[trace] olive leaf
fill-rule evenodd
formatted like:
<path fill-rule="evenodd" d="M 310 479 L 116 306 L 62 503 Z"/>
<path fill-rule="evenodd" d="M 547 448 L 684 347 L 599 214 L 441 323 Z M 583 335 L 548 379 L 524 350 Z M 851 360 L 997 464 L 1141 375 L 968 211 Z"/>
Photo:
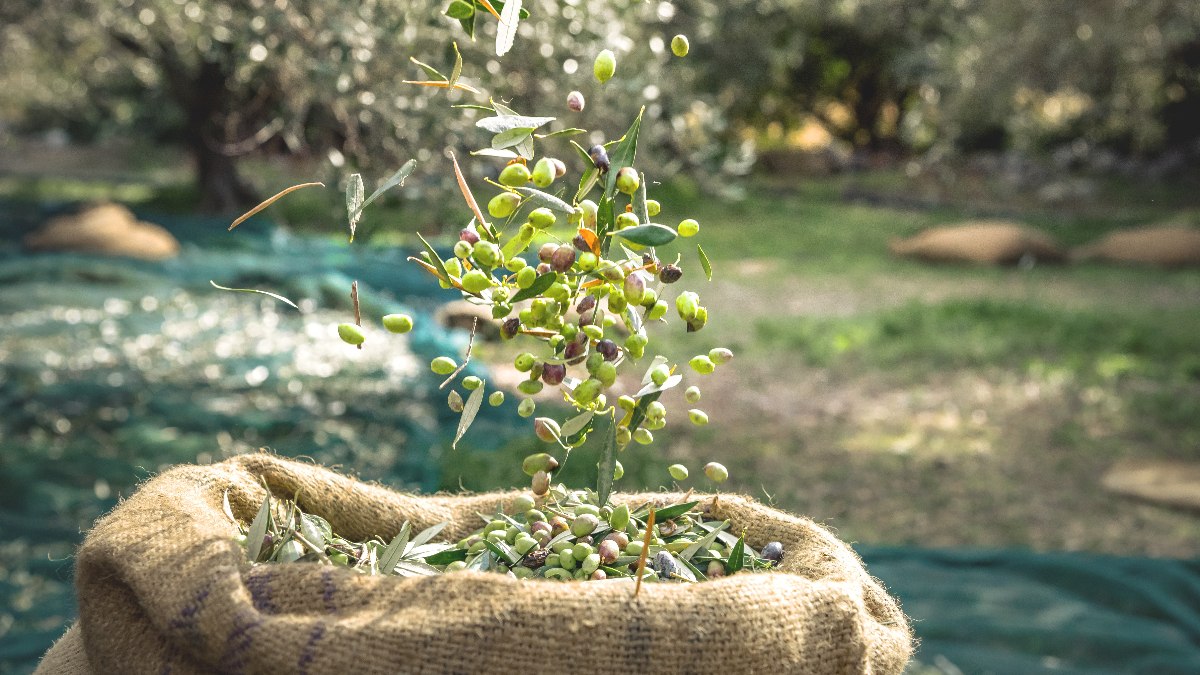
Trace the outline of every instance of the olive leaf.
<path fill-rule="evenodd" d="M 517 114 L 497 103 L 492 103 L 501 114 L 481 119 L 476 122 L 476 126 L 494 134 L 499 134 L 514 129 L 526 128 L 532 131 L 556 119 L 552 117 L 531 117 Z"/>
<path fill-rule="evenodd" d="M 700 245 L 697 243 L 697 250 L 701 265 L 705 273 L 708 280 L 711 281 L 713 274 L 711 263 L 708 257 Z"/>
<path fill-rule="evenodd" d="M 700 503 L 697 501 L 691 501 L 670 506 L 655 510 L 655 517 L 656 521 L 661 523 L 670 520 L 687 513 Z M 644 507 L 633 514 L 633 518 L 646 518 L 649 512 L 649 507 Z"/>
<path fill-rule="evenodd" d="M 533 127 L 515 127 L 496 134 L 491 141 L 491 147 L 495 150 L 500 150 L 520 145 L 525 142 L 526 139 L 530 137 L 534 129 Z"/>
<path fill-rule="evenodd" d="M 228 490 L 225 490 L 223 497 L 223 502 L 222 506 L 224 514 L 234 523 L 240 525 L 239 521 L 233 515 L 229 500 Z"/>
<path fill-rule="evenodd" d="M 745 546 L 743 534 L 733 546 L 730 552 L 728 560 L 725 565 L 726 573 L 731 575 L 741 570 L 744 565 L 744 550 Z"/>
<path fill-rule="evenodd" d="M 599 181 L 599 171 L 595 166 L 591 166 L 584 171 L 581 177 L 579 187 L 575 196 L 575 201 L 577 202 L 584 198 L 595 186 Z"/>
<path fill-rule="evenodd" d="M 613 486 L 616 461 L 616 436 L 618 424 L 613 417 L 609 422 L 608 431 L 605 436 L 605 443 L 598 466 L 597 491 L 597 503 L 602 504 L 607 504 Z"/>
<path fill-rule="evenodd" d="M 472 18 L 475 12 L 474 6 L 470 3 L 459 0 L 455 0 L 444 10 L 444 15 L 453 19 L 462 20 Z"/>
<path fill-rule="evenodd" d="M 531 188 L 525 187 L 517 187 L 516 190 L 522 194 L 524 194 L 535 207 L 545 207 L 562 213 L 569 214 L 574 213 L 574 207 L 566 202 L 551 194 Z"/>
<path fill-rule="evenodd" d="M 504 56 L 512 47 L 516 37 L 522 4 L 522 0 L 509 0 L 502 9 L 496 39 L 496 50 L 497 56 Z"/>
<path fill-rule="evenodd" d="M 424 70 L 429 78 L 446 81 L 448 78 L 434 67 L 410 56 L 410 61 Z"/>
<path fill-rule="evenodd" d="M 450 524 L 446 521 L 432 526 L 423 530 L 414 537 L 409 545 L 409 549 L 405 554 L 410 554 L 414 553 L 416 548 L 425 544 Z"/>
<path fill-rule="evenodd" d="M 564 438 L 572 437 L 585 429 L 594 417 L 594 410 L 587 410 L 582 413 L 570 419 L 563 423 L 560 429 L 560 436 Z"/>
<path fill-rule="evenodd" d="M 364 209 L 386 192 L 391 189 L 402 184 L 412 173 L 415 169 L 417 163 L 415 159 L 410 159 L 359 205 L 352 214 L 352 218 L 356 221 Z"/>
<path fill-rule="evenodd" d="M 495 542 L 485 538 L 482 540 L 487 548 L 498 557 L 505 560 L 510 564 L 514 564 L 522 557 L 511 548 L 504 541 Z"/>
<path fill-rule="evenodd" d="M 365 190 L 361 174 L 355 173 L 350 176 L 346 188 L 346 206 L 350 232 L 350 240 L 353 241 L 357 224 L 361 215 L 361 208 L 364 202 L 364 198 Z"/>
<path fill-rule="evenodd" d="M 262 545 L 271 519 L 270 508 L 270 495 L 268 494 L 264 499 L 251 525 L 247 535 L 248 557 L 253 562 L 257 561 L 262 552 Z"/>
<path fill-rule="evenodd" d="M 299 307 L 283 296 L 270 292 L 256 289 L 236 288 L 227 287 L 216 284 L 215 281 L 210 280 L 210 284 L 214 287 L 220 290 L 235 292 L 253 293 L 265 295 L 285 303 L 299 311 Z"/>
<path fill-rule="evenodd" d="M 452 443 L 452 448 L 456 449 L 457 443 L 464 435 L 474 421 L 484 399 L 484 395 L 485 387 L 479 385 L 470 395 L 465 403 L 455 437 Z"/>
<path fill-rule="evenodd" d="M 450 76 L 447 81 L 449 87 L 453 87 L 458 80 L 462 72 L 463 60 L 456 42 L 452 42 L 452 46 L 455 54 L 455 63 Z"/>
<path fill-rule="evenodd" d="M 634 195 L 632 201 L 633 213 L 637 218 L 639 223 L 645 224 L 650 222 L 649 218 L 647 202 L 647 182 L 644 172 L 640 176 L 640 181 L 639 186 Z"/>
<path fill-rule="evenodd" d="M 567 128 L 544 134 L 535 135 L 539 140 L 543 140 L 557 137 L 575 135 L 582 133 L 586 133 L 586 129 L 576 128 Z"/>
<path fill-rule="evenodd" d="M 646 224 L 630 227 L 611 233 L 635 244 L 646 246 L 661 246 L 672 242 L 677 236 L 676 231 L 669 227 L 654 223 L 646 223 Z"/>
<path fill-rule="evenodd" d="M 651 382 L 642 387 L 634 397 L 637 398 L 653 394 L 659 394 L 678 385 L 682 382 L 682 375 L 676 374 L 668 377 L 661 385 L 657 385 Z"/>
<path fill-rule="evenodd" d="M 379 570 L 386 575 L 393 574 L 396 566 L 403 557 L 405 548 L 407 545 L 410 537 L 411 529 L 410 523 L 406 521 L 401 528 L 400 532 L 396 535 L 388 546 L 378 558 Z"/>
<path fill-rule="evenodd" d="M 471 156 L 487 156 L 508 159 L 514 159 L 518 156 L 516 152 L 506 149 L 486 148 L 470 152 Z"/>
<path fill-rule="evenodd" d="M 616 177 L 620 169 L 634 165 L 636 149 L 642 116 L 645 110 L 643 106 L 623 138 L 619 141 L 616 147 L 609 155 L 610 163 L 605 190 L 605 195 L 610 198 L 616 194 Z"/>
<path fill-rule="evenodd" d="M 538 276 L 532 284 L 528 287 L 519 291 L 509 299 L 509 303 L 516 303 L 531 298 L 539 296 L 552 285 L 556 282 L 557 275 L 553 273 L 546 273 Z"/>
<path fill-rule="evenodd" d="M 428 564 L 442 566 L 458 561 L 465 560 L 468 554 L 467 549 L 454 548 L 450 548 L 424 557 L 424 561 Z"/>
<path fill-rule="evenodd" d="M 452 279 L 442 260 L 437 252 L 421 234 L 417 232 L 417 236 L 425 247 L 429 258 L 429 261 L 440 275 L 440 277 L 448 282 Z"/>
<path fill-rule="evenodd" d="M 713 543 L 721 532 L 729 525 L 729 521 L 727 520 L 722 522 L 719 526 L 712 528 L 708 534 L 684 550 L 680 555 L 681 560 L 689 561 L 699 551 L 708 549 Z"/>

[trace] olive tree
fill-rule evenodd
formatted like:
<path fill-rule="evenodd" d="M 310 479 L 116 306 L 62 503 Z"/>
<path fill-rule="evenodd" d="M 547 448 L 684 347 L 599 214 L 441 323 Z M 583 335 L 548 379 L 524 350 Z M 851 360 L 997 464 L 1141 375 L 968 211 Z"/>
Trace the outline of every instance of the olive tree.
<path fill-rule="evenodd" d="M 0 82 L 21 91 L 26 126 L 50 119 L 98 119 L 127 133 L 152 133 L 179 141 L 193 157 L 199 189 L 210 209 L 235 210 L 255 201 L 256 193 L 237 171 L 237 157 L 253 152 L 302 152 L 330 158 L 331 169 L 346 175 L 348 166 L 382 172 L 415 155 L 428 160 L 439 145 L 472 149 L 488 139 L 472 128 L 479 112 L 445 105 L 486 103 L 492 90 L 511 93 L 507 103 L 518 110 L 563 110 L 566 91 L 579 88 L 589 99 L 587 127 L 619 135 L 630 108 L 645 102 L 648 119 L 669 119 L 668 132 L 645 141 L 674 145 L 671 157 L 702 158 L 721 122 L 714 105 L 691 95 L 686 69 L 671 66 L 667 44 L 675 11 L 669 3 L 526 0 L 528 13 L 502 73 L 493 45 L 497 22 L 479 3 L 458 2 L 451 13 L 474 10 L 474 42 L 458 20 L 444 15 L 451 0 L 364 0 L 350 4 L 328 0 L 248 0 L 240 2 L 185 0 L 29 0 L 7 4 L 6 42 L 14 53 L 0 65 Z M 591 79 L 590 65 L 596 53 L 607 48 L 639 67 L 602 88 Z M 413 57 L 449 74 L 455 58 L 455 41 L 464 59 L 461 81 L 472 90 L 438 88 L 404 83 L 429 78 Z"/>

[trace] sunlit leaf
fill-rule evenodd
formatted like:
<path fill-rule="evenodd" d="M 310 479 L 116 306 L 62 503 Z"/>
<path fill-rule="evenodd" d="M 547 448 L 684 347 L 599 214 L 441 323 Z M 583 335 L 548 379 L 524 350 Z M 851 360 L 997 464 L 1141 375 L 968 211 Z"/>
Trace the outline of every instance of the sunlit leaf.
<path fill-rule="evenodd" d="M 691 501 L 664 507 L 659 509 L 655 509 L 655 518 L 657 522 L 662 523 L 688 513 L 698 505 L 700 501 Z M 644 518 L 648 516 L 649 507 L 637 510 L 632 517 L 639 518 Z"/>
<path fill-rule="evenodd" d="M 482 540 L 488 548 L 496 555 L 510 564 L 514 564 L 522 557 L 504 542 L 500 541 L 494 542 L 486 538 Z"/>
<path fill-rule="evenodd" d="M 616 192 L 616 177 L 621 168 L 633 166 L 636 156 L 636 150 L 641 121 L 645 108 L 643 107 L 640 111 L 623 138 L 619 141 L 615 149 L 609 153 L 610 164 L 605 189 L 606 196 L 612 197 Z"/>
<path fill-rule="evenodd" d="M 493 138 L 491 142 L 491 147 L 498 150 L 512 147 L 520 144 L 530 137 L 533 131 L 533 127 L 516 127 L 497 133 Z"/>
<path fill-rule="evenodd" d="M 708 280 L 711 281 L 713 274 L 711 263 L 708 257 L 700 245 L 698 243 L 697 248 L 698 255 L 704 272 Z"/>
<path fill-rule="evenodd" d="M 443 573 L 434 567 L 424 562 L 416 560 L 402 560 L 398 564 L 394 571 L 394 573 L 400 576 L 435 576 Z"/>
<path fill-rule="evenodd" d="M 501 149 L 485 148 L 469 153 L 473 156 L 485 156 L 506 159 L 514 159 L 518 157 L 518 154 L 508 149 Z"/>
<path fill-rule="evenodd" d="M 446 9 L 444 13 L 447 16 L 454 19 L 461 20 L 472 18 L 475 11 L 474 6 L 470 3 L 459 0 L 454 0 Z"/>
<path fill-rule="evenodd" d="M 592 420 L 595 414 L 593 410 L 587 410 L 582 413 L 564 422 L 560 429 L 560 435 L 564 438 L 568 438 L 573 436 L 584 430 Z"/>
<path fill-rule="evenodd" d="M 449 85 L 452 86 L 457 82 L 462 72 L 463 60 L 456 42 L 452 42 L 453 49 L 455 54 L 455 63 L 453 67 L 452 72 L 448 80 Z"/>
<path fill-rule="evenodd" d="M 586 130 L 578 128 L 567 128 L 544 134 L 535 135 L 539 140 L 543 140 L 558 137 L 576 135 L 582 133 L 586 133 Z"/>
<path fill-rule="evenodd" d="M 430 262 L 441 276 L 440 278 L 450 281 L 451 278 L 440 256 L 437 252 L 420 233 L 416 233 L 419 239 L 425 247 L 430 259 Z"/>
<path fill-rule="evenodd" d="M 514 114 L 502 114 L 481 119 L 476 122 L 476 126 L 494 134 L 498 134 L 513 129 L 521 128 L 536 129 L 556 119 L 552 117 L 533 117 Z M 502 107 L 496 104 L 498 112 Z"/>
<path fill-rule="evenodd" d="M 414 537 L 409 547 L 409 553 L 414 553 L 417 548 L 428 542 L 450 524 L 447 522 L 443 522 L 432 526 L 423 530 Z"/>
<path fill-rule="evenodd" d="M 652 382 L 644 386 L 633 396 L 636 398 L 662 392 L 670 389 L 676 386 L 682 382 L 682 375 L 675 374 L 670 376 L 664 381 L 662 385 L 657 385 Z"/>
<path fill-rule="evenodd" d="M 729 558 L 725 566 L 726 573 L 731 575 L 741 570 L 744 565 L 744 533 L 734 545 L 730 551 Z"/>
<path fill-rule="evenodd" d="M 541 295 L 546 290 L 557 280 L 557 275 L 551 272 L 546 274 L 539 275 L 532 284 L 528 287 L 519 291 L 510 298 L 509 302 L 514 304 L 521 301 Z"/>
<path fill-rule="evenodd" d="M 410 523 L 406 521 L 399 532 L 379 557 L 379 569 L 384 574 L 393 574 L 396 566 L 403 557 L 404 551 L 408 544 L 411 532 L 411 527 Z"/>
<path fill-rule="evenodd" d="M 447 77 L 435 68 L 419 60 L 414 57 L 410 57 L 410 61 L 424 70 L 428 77 L 444 81 L 449 81 Z"/>
<path fill-rule="evenodd" d="M 616 435 L 618 424 L 614 418 L 609 424 L 608 431 L 605 436 L 605 443 L 598 466 L 597 495 L 597 504 L 606 505 L 612 489 L 616 460 Z"/>
<path fill-rule="evenodd" d="M 458 426 L 455 437 L 452 443 L 452 448 L 456 448 L 458 442 L 463 436 L 474 421 L 484 399 L 484 394 L 485 388 L 481 385 L 471 393 L 466 402 L 463 409 Z"/>
<path fill-rule="evenodd" d="M 252 562 L 257 561 L 262 552 L 262 544 L 268 528 L 271 516 L 270 511 L 270 495 L 268 494 L 264 499 L 251 525 L 247 535 L 248 557 Z"/>
<path fill-rule="evenodd" d="M 412 173 L 415 169 L 417 163 L 415 159 L 410 159 L 386 181 L 369 196 L 365 199 L 358 209 L 358 212 L 360 212 L 389 190 L 402 184 Z"/>
<path fill-rule="evenodd" d="M 501 13 L 499 25 L 497 29 L 496 46 L 497 56 L 504 56 L 512 47 L 516 37 L 522 4 L 522 0 L 509 0 L 505 4 Z"/>
<path fill-rule="evenodd" d="M 361 174 L 353 173 L 347 182 L 345 195 L 346 201 L 346 209 L 348 218 L 350 233 L 350 241 L 353 242 L 357 225 L 361 216 L 361 210 L 363 206 L 365 190 Z"/>
<path fill-rule="evenodd" d="M 698 552 L 709 549 L 722 530 L 729 526 L 729 521 L 723 521 L 719 526 L 712 529 L 708 534 L 691 545 L 680 554 L 680 558 L 684 560 L 689 560 Z"/>
<path fill-rule="evenodd" d="M 611 233 L 633 243 L 646 246 L 662 246 L 674 241 L 678 235 L 674 229 L 666 226 L 654 223 L 648 223 L 627 228 Z"/>
<path fill-rule="evenodd" d="M 225 287 L 217 284 L 210 279 L 210 284 L 217 289 L 226 291 L 250 293 L 255 293 L 265 295 L 280 301 L 298 310 L 300 309 L 293 302 L 282 296 L 271 292 L 256 289 L 236 288 Z"/>
<path fill-rule="evenodd" d="M 648 213 L 647 200 L 647 182 L 644 172 L 640 176 L 640 181 L 638 189 L 635 193 L 632 200 L 633 213 L 638 218 L 638 222 L 644 224 L 650 222 L 650 217 Z"/>
<path fill-rule="evenodd" d="M 527 197 L 530 203 L 537 207 L 545 207 L 558 212 L 566 214 L 570 214 L 574 212 L 574 207 L 566 202 L 548 193 L 531 188 L 525 187 L 517 187 L 516 190 Z"/>

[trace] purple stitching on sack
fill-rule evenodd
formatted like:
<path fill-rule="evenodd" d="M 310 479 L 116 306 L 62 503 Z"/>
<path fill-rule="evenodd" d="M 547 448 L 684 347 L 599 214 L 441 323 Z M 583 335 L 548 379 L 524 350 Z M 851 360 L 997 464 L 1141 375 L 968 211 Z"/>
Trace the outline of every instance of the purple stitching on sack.
<path fill-rule="evenodd" d="M 324 635 L 326 631 L 324 624 L 318 623 L 314 628 L 304 649 L 298 662 L 299 672 L 300 675 L 307 675 L 308 671 L 308 666 L 312 664 L 316 656 L 315 649 L 316 644 Z"/>
<path fill-rule="evenodd" d="M 187 632 L 194 632 L 197 622 L 197 615 L 203 607 L 203 605 L 210 592 L 211 587 L 211 583 L 206 586 L 195 594 L 191 602 L 185 605 L 180 611 L 178 618 L 171 620 L 168 625 L 171 630 L 175 630 Z"/>
<path fill-rule="evenodd" d="M 262 612 L 277 613 L 279 608 L 273 603 L 271 583 L 275 577 L 274 572 L 263 572 L 265 573 L 251 575 L 247 580 L 246 584 L 252 598 L 255 609 Z"/>
<path fill-rule="evenodd" d="M 323 599 L 326 613 L 332 613 L 336 611 L 336 605 L 333 600 L 336 590 L 336 586 L 333 580 L 332 570 L 328 568 L 322 571 L 322 579 L 324 587 Z"/>
<path fill-rule="evenodd" d="M 262 624 L 263 620 L 259 614 L 244 609 L 239 611 L 235 617 L 234 626 L 227 639 L 226 651 L 222 658 L 221 671 L 227 673 L 241 673 L 247 664 L 245 654 L 252 645 L 253 641 L 250 632 Z"/>

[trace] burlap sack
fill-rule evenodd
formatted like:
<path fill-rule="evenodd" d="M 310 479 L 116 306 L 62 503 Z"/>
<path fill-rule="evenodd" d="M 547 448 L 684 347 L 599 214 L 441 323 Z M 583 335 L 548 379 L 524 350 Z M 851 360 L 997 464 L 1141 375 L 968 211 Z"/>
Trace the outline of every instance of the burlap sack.
<path fill-rule="evenodd" d="M 173 235 L 159 225 L 137 220 L 133 213 L 121 205 L 109 203 L 101 203 L 87 207 L 78 213 L 53 218 L 26 236 L 23 242 L 28 249 L 34 251 L 68 251 L 151 260 L 162 260 L 174 257 L 179 253 L 180 245 Z"/>
<path fill-rule="evenodd" d="M 250 565 L 220 504 L 226 490 L 236 517 L 249 521 L 264 497 L 263 479 L 275 495 L 298 498 L 302 509 L 328 518 L 336 532 L 353 539 L 393 535 L 407 518 L 418 529 L 449 520 L 448 537 L 459 538 L 478 526 L 477 512 L 488 512 L 516 493 L 419 497 L 356 481 L 319 467 L 255 453 L 206 467 L 181 466 L 154 478 L 95 525 L 78 552 L 76 578 L 81 614 L 77 625 L 47 654 L 38 672 L 105 673 L 494 673 L 575 670 L 621 673 L 900 673 L 911 655 L 912 640 L 905 616 L 847 546 L 813 522 L 776 511 L 746 498 L 722 495 L 715 514 L 744 529 L 751 545 L 781 540 L 786 552 L 781 573 L 742 574 L 701 584 L 645 584 L 636 599 L 630 582 L 521 581 L 490 573 L 460 573 L 424 578 L 370 577 L 341 568 L 306 563 Z M 623 502 L 674 501 L 681 495 L 621 495 Z"/>
<path fill-rule="evenodd" d="M 1055 241 L 1045 234 L 1020 224 L 1001 221 L 970 221 L 954 225 L 930 228 L 908 239 L 893 239 L 888 246 L 894 255 L 932 262 L 960 262 L 997 265 L 1014 264 L 1027 257 L 1043 262 L 1061 261 L 1066 255 Z"/>
<path fill-rule="evenodd" d="M 1113 232 L 1096 242 L 1072 250 L 1071 257 L 1073 261 L 1101 260 L 1114 262 L 1171 267 L 1200 266 L 1200 230 L 1184 225 L 1168 225 L 1143 227 Z"/>

